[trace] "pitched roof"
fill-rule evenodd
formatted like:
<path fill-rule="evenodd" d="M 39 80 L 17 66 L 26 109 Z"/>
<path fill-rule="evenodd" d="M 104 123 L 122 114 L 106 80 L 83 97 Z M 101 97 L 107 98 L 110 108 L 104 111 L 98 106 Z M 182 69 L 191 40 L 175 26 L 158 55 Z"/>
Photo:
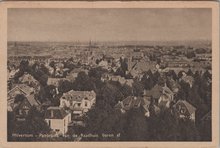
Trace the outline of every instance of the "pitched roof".
<path fill-rule="evenodd" d="M 189 113 L 190 114 L 194 113 L 196 110 L 196 108 L 192 105 L 186 101 L 184 100 L 178 100 L 176 104 L 173 106 L 177 106 L 176 105 L 181 103 L 184 104 L 184 105 L 187 109 Z"/>
<path fill-rule="evenodd" d="M 28 95 L 32 93 L 33 92 L 33 88 L 28 86 L 29 85 L 23 84 L 18 84 L 8 92 L 8 94 L 13 93 L 14 90 L 18 89 L 24 93 L 26 95 Z"/>
<path fill-rule="evenodd" d="M 129 96 L 117 104 L 115 105 L 115 109 L 119 109 L 130 110 L 132 108 L 140 108 L 138 107 L 143 106 L 146 110 L 146 108 L 150 103 L 151 102 L 146 99 L 139 97 Z"/>
<path fill-rule="evenodd" d="M 27 97 L 28 102 L 32 105 L 30 106 L 38 106 L 40 103 L 34 98 L 34 94 L 32 94 L 28 96 Z"/>
<path fill-rule="evenodd" d="M 70 100 L 81 101 L 86 98 L 89 100 L 92 100 L 95 96 L 96 98 L 96 94 L 93 90 L 91 91 L 77 91 L 71 90 L 68 92 L 63 94 L 62 99 Z"/>
<path fill-rule="evenodd" d="M 49 107 L 45 113 L 45 119 L 62 119 L 68 115 L 68 114 L 63 108 L 57 107 Z"/>

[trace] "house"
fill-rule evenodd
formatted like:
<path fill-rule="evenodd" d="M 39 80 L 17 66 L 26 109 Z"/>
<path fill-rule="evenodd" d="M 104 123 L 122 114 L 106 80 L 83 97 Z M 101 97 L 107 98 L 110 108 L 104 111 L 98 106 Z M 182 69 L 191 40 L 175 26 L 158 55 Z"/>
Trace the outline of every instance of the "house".
<path fill-rule="evenodd" d="M 170 106 L 171 101 L 173 101 L 174 93 L 167 87 L 166 82 L 164 87 L 161 88 L 163 88 L 162 93 L 162 94 L 159 99 L 158 102 L 158 106 L 162 108 L 169 108 Z"/>
<path fill-rule="evenodd" d="M 45 115 L 45 120 L 49 126 L 52 130 L 53 131 L 57 134 L 65 135 L 67 133 L 68 129 L 68 125 L 71 121 L 71 113 L 66 112 L 63 108 L 57 107 L 50 107 L 46 110 Z"/>
<path fill-rule="evenodd" d="M 154 62 L 150 62 L 145 59 L 141 59 L 140 61 L 136 62 L 137 61 L 133 62 L 130 58 L 130 60 L 128 60 L 128 71 L 133 77 L 137 77 L 144 72 L 149 70 L 156 71 L 156 63 Z"/>
<path fill-rule="evenodd" d="M 194 78 L 191 76 L 187 76 L 184 71 L 183 73 L 182 71 L 183 75 L 181 78 L 181 80 L 185 81 L 184 82 L 189 84 L 190 86 L 191 89 L 194 83 Z"/>
<path fill-rule="evenodd" d="M 26 73 L 20 77 L 19 80 L 21 83 L 26 84 L 29 86 L 30 86 L 36 89 L 39 89 L 40 84 L 39 83 L 33 76 L 27 73 Z"/>
<path fill-rule="evenodd" d="M 176 104 L 173 106 L 175 110 L 175 111 L 177 114 L 178 118 L 185 119 L 189 119 L 193 121 L 194 123 L 195 121 L 195 114 L 196 108 L 186 101 L 184 100 L 178 100 Z"/>
<path fill-rule="evenodd" d="M 65 78 L 48 78 L 47 83 L 47 85 L 52 85 L 56 87 L 58 87 L 59 86 L 59 82 L 62 81 L 68 80 Z"/>
<path fill-rule="evenodd" d="M 34 94 L 34 88 L 30 87 L 25 84 L 17 84 L 16 86 L 9 91 L 8 90 L 7 101 L 7 107 L 8 111 L 12 111 L 13 110 L 14 102 L 15 97 L 19 94 L 22 94 L 27 97 L 28 96 L 31 94 Z"/>
<path fill-rule="evenodd" d="M 115 109 L 120 111 L 121 113 L 125 113 L 129 110 L 133 108 L 139 108 L 143 109 L 144 114 L 147 118 L 148 117 L 150 116 L 150 112 L 149 108 L 151 103 L 149 99 L 147 98 L 142 97 L 128 96 L 128 97 L 121 101 L 120 101 L 115 105 Z M 155 111 L 157 115 L 160 111 L 158 107 L 154 105 L 154 111 Z"/>
<path fill-rule="evenodd" d="M 104 69 L 108 69 L 109 68 L 108 63 L 107 61 L 103 60 L 99 62 L 98 66 L 103 68 Z"/>
<path fill-rule="evenodd" d="M 34 94 L 30 94 L 32 95 L 27 96 L 25 99 L 20 102 L 14 104 L 13 109 L 13 110 L 15 114 L 15 116 L 18 121 L 22 121 L 25 120 L 25 119 L 29 113 L 29 111 L 30 111 L 32 107 L 36 107 L 38 108 L 40 104 L 34 97 Z"/>
<path fill-rule="evenodd" d="M 87 112 L 88 110 L 92 108 L 96 101 L 96 94 L 93 90 L 91 91 L 76 91 L 72 90 L 68 92 L 63 94 L 63 95 L 60 99 L 60 107 L 63 108 L 67 108 L 71 110 L 74 115 L 80 116 Z"/>

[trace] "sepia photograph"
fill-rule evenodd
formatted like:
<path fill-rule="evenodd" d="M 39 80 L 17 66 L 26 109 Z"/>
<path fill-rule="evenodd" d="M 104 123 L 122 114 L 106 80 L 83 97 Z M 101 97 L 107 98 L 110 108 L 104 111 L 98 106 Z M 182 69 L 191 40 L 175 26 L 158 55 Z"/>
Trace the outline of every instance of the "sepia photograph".
<path fill-rule="evenodd" d="M 161 7 L 157 8 L 145 7 L 96 7 L 95 6 L 78 8 L 58 8 L 36 7 L 24 8 L 7 8 L 7 105 L 6 117 L 7 123 L 7 142 L 121 142 L 213 142 L 213 99 L 218 99 L 213 97 L 213 83 L 217 83 L 218 79 L 213 81 L 213 30 L 213 12 L 212 7 Z"/>

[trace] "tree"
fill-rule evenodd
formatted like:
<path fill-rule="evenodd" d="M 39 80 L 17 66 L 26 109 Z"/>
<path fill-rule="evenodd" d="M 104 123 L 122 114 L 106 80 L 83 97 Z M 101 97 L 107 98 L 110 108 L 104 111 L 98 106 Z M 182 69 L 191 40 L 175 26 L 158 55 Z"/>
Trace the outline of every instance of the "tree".
<path fill-rule="evenodd" d="M 22 101 L 25 99 L 27 98 L 22 94 L 17 94 L 15 97 L 14 101 L 15 105 L 17 103 L 23 102 Z"/>
<path fill-rule="evenodd" d="M 71 90 L 72 90 L 73 86 L 73 85 L 70 81 L 66 80 L 60 80 L 58 85 L 58 89 L 61 94 L 65 93 Z"/>
<path fill-rule="evenodd" d="M 148 139 L 148 127 L 147 123 L 146 118 L 144 115 L 144 114 L 140 108 L 136 108 L 138 109 L 132 109 L 127 112 L 127 114 L 130 116 L 127 116 L 127 123 L 124 125 L 125 133 L 123 140 L 130 141 L 146 141 L 144 140 Z"/>
<path fill-rule="evenodd" d="M 93 68 L 89 70 L 88 75 L 90 77 L 96 78 L 97 79 L 101 79 L 102 73 L 103 75 L 106 71 L 107 73 L 107 70 L 100 68 L 102 67 L 96 67 L 98 68 Z"/>
<path fill-rule="evenodd" d="M 28 115 L 25 119 L 25 121 L 18 121 L 13 118 L 13 116 L 8 116 L 10 121 L 10 122 L 9 126 L 12 127 L 12 131 L 10 130 L 8 134 L 10 140 L 14 141 L 33 141 L 37 136 L 37 135 L 41 133 L 44 134 L 48 133 L 50 130 L 49 126 L 48 126 L 43 117 L 43 114 L 38 111 L 35 107 L 32 107 Z M 16 136 L 15 138 L 10 135 L 10 133 L 27 134 L 32 134 L 35 136 L 33 137 L 19 137 L 19 140 Z M 13 124 L 12 122 L 13 120 Z"/>
<path fill-rule="evenodd" d="M 192 76 L 193 78 L 194 75 L 191 69 L 189 69 L 187 73 L 188 76 Z"/>
<path fill-rule="evenodd" d="M 194 51 L 190 52 L 187 52 L 186 56 L 189 60 L 190 59 L 196 56 L 194 52 Z"/>
<path fill-rule="evenodd" d="M 144 86 L 141 82 L 136 79 L 134 79 L 134 82 L 132 86 L 133 94 L 135 96 L 142 96 L 144 91 Z"/>
<path fill-rule="evenodd" d="M 142 84 L 143 84 L 145 89 L 148 90 L 152 89 L 154 85 L 154 82 L 153 77 L 151 72 L 151 74 L 147 73 L 146 72 L 141 80 Z"/>
<path fill-rule="evenodd" d="M 90 78 L 85 72 L 79 72 L 77 77 L 73 83 L 73 88 L 74 90 L 83 91 L 90 91 L 95 89 L 95 85 Z"/>

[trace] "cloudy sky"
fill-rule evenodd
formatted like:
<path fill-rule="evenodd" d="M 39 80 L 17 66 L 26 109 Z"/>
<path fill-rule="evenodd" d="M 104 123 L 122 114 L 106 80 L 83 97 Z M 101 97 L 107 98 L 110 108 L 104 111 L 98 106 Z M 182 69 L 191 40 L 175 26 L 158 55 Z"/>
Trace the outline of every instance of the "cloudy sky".
<path fill-rule="evenodd" d="M 152 8 L 150 9 L 130 9 L 126 8 L 118 9 L 48 9 L 42 9 L 8 9 L 8 41 L 87 41 L 91 40 L 96 41 L 174 41 L 197 40 L 211 40 L 211 9 L 200 8 L 186 9 L 175 8 L 165 9 Z"/>

